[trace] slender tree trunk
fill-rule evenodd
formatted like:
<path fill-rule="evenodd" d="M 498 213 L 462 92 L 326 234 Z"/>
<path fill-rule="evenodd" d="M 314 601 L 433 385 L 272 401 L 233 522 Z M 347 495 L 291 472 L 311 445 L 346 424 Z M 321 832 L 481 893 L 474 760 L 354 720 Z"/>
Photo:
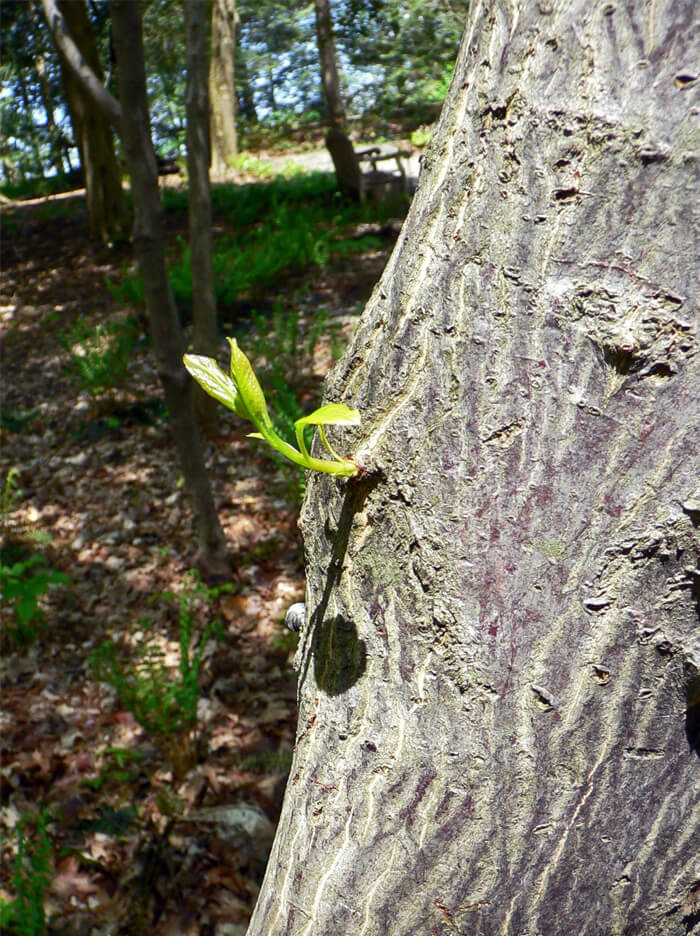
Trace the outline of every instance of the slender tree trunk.
<path fill-rule="evenodd" d="M 424 158 L 418 189 L 399 242 L 347 352 L 328 380 L 326 397 L 356 406 L 363 415 L 361 434 L 343 445 L 376 472 L 355 483 L 314 476 L 308 485 L 302 520 L 307 566 L 306 622 L 299 650 L 299 718 L 296 748 L 278 832 L 248 936 L 467 936 L 689 936 L 700 922 L 700 470 L 700 355 L 698 349 L 697 117 L 700 101 L 697 7 L 693 0 L 574 0 L 565 4 L 474 0 L 444 111 Z"/>
<path fill-rule="evenodd" d="M 35 68 L 43 106 L 46 116 L 47 128 L 51 137 L 51 146 L 53 165 L 59 173 L 69 172 L 72 168 L 65 136 L 60 128 L 56 126 L 53 99 L 44 54 L 38 54 L 35 61 Z M 40 19 L 41 14 L 34 0 L 30 4 L 30 19 L 34 42 L 38 48 L 42 45 Z"/>
<path fill-rule="evenodd" d="M 193 341 L 196 352 L 216 358 L 218 348 L 218 336 L 215 287 L 212 253 L 212 222 L 209 171 L 209 98 L 207 88 L 207 33 L 208 5 L 206 0 L 188 0 L 185 8 L 187 44 L 187 78 L 186 101 L 187 125 L 187 157 L 189 188 L 189 223 L 192 287 Z M 194 388 L 196 408 L 202 428 L 207 435 L 214 435 L 218 427 L 218 403 L 197 386 Z"/>
<path fill-rule="evenodd" d="M 328 131 L 326 135 L 326 145 L 334 165 L 340 191 L 346 193 L 351 192 L 356 197 L 363 197 L 357 161 L 354 155 L 352 143 L 344 127 L 345 115 L 342 100 L 340 96 L 336 49 L 333 36 L 333 27 L 329 0 L 314 0 L 317 30 L 317 39 L 320 59 L 323 90 L 326 102 Z M 347 179 L 357 176 L 355 189 L 347 184 Z"/>
<path fill-rule="evenodd" d="M 237 72 L 236 76 L 239 89 L 239 112 L 244 115 L 249 124 L 254 124 L 258 123 L 258 118 L 252 86 L 250 80 L 250 75 L 244 48 L 240 45 L 240 31 L 237 31 L 238 45 L 238 51 L 236 63 Z"/>
<path fill-rule="evenodd" d="M 159 371 L 186 489 L 194 512 L 199 538 L 198 567 L 211 579 L 228 577 L 231 569 L 224 536 L 215 509 L 204 462 L 202 445 L 192 400 L 192 384 L 182 364 L 183 339 L 166 270 L 163 224 L 156 160 L 152 145 L 147 98 L 140 9 L 139 4 L 130 0 L 111 0 L 113 43 L 118 67 L 121 104 L 112 97 L 82 57 L 54 0 L 42 0 L 51 31 L 66 60 L 96 105 L 111 122 L 120 128 L 123 147 L 130 174 L 135 207 L 134 240 Z"/>
<path fill-rule="evenodd" d="M 18 80 L 22 102 L 22 108 L 31 121 L 33 108 L 30 102 L 30 97 L 26 85 L 25 74 L 22 69 L 18 71 Z M 35 166 L 33 174 L 38 173 L 44 176 L 44 165 L 35 134 L 31 132 L 29 141 L 29 145 L 31 149 Z"/>
<path fill-rule="evenodd" d="M 268 79 L 266 87 L 268 100 L 268 106 L 273 113 L 277 113 L 277 104 L 275 94 L 274 74 L 272 68 L 268 65 L 267 74 Z"/>
<path fill-rule="evenodd" d="M 56 125 L 52 98 L 44 56 L 38 55 L 35 61 L 35 67 L 40 94 L 46 117 L 46 125 L 51 141 L 51 155 L 52 165 L 59 174 L 70 171 L 70 162 L 62 133 Z"/>
<path fill-rule="evenodd" d="M 85 180 L 89 224 L 92 237 L 108 242 L 123 240 L 128 234 L 130 222 L 125 198 L 121 185 L 121 171 L 115 154 L 112 128 L 105 114 L 95 106 L 91 97 L 76 75 L 61 46 L 57 44 L 65 93 L 76 145 L 79 151 Z M 96 47 L 84 0 L 59 0 L 58 7 L 64 19 L 66 28 L 73 39 L 84 62 L 99 80 L 102 75 Z M 52 34 L 54 30 L 51 18 L 51 7 L 43 3 Z"/>
<path fill-rule="evenodd" d="M 322 84 L 327 107 L 327 114 L 329 126 L 333 127 L 342 124 L 345 118 L 344 108 L 340 92 L 339 77 L 336 48 L 333 36 L 333 25 L 329 0 L 314 0 L 318 43 L 321 71 Z"/>
<path fill-rule="evenodd" d="M 152 148 L 146 90 L 139 4 L 129 0 L 112 0 L 111 7 L 122 111 L 122 141 L 130 174 L 135 209 L 134 240 L 149 316 L 154 349 L 157 356 L 159 375 L 163 385 L 177 451 L 198 527 L 200 548 L 200 565 L 209 576 L 225 575 L 230 571 L 224 538 L 215 509 L 203 457 L 203 450 L 193 404 L 192 383 L 182 364 L 184 348 L 165 262 L 162 212 L 155 155 Z"/>
<path fill-rule="evenodd" d="M 237 155 L 235 71 L 236 33 L 237 18 L 235 0 L 213 0 L 212 6 L 211 51 L 209 73 L 209 85 L 211 156 L 211 169 L 213 177 L 224 177 L 229 164 L 229 160 Z"/>

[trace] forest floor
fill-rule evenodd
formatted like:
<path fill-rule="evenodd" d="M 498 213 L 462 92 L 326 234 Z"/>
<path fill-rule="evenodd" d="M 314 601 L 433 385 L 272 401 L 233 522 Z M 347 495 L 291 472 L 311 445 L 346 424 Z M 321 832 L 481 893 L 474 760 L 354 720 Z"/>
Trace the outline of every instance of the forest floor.
<path fill-rule="evenodd" d="M 242 936 L 254 905 L 278 816 L 294 743 L 297 686 L 292 664 L 296 638 L 282 624 L 287 607 L 304 596 L 304 571 L 295 500 L 286 473 L 246 437 L 247 427 L 225 413 L 219 436 L 207 444 L 207 462 L 219 512 L 236 568 L 231 586 L 216 596 L 199 591 L 187 573 L 194 565 L 196 542 L 150 349 L 137 344 L 124 386 L 96 397 L 80 388 L 67 372 L 66 335 L 78 320 L 107 324 L 130 311 L 119 304 L 108 287 L 133 260 L 131 246 L 106 249 L 88 241 L 83 197 L 39 202 L 11 209 L 3 242 L 0 329 L 2 339 L 1 483 L 4 565 L 35 555 L 67 577 L 69 583 L 50 587 L 38 602 L 45 621 L 24 648 L 6 638 L 15 626 L 9 607 L 2 611 L 5 638 L 0 666 L 3 706 L 0 716 L 0 900 L 21 897 L 30 908 L 43 898 L 48 934 L 126 934 Z M 197 736 L 172 722 L 167 730 L 145 731 L 125 702 L 126 695 L 98 680 L 91 656 L 107 639 L 133 659 L 148 645 L 152 670 L 140 672 L 157 683 L 160 664 L 177 683 L 183 625 L 191 619 L 196 638 L 214 621 L 220 629 L 201 642 Z M 382 246 L 270 284 L 269 301 L 294 289 L 301 299 L 300 341 L 307 311 L 322 304 L 346 338 L 390 253 L 398 226 Z M 332 342 L 323 334 L 300 362 L 299 385 L 305 397 L 313 398 L 332 362 Z M 186 213 L 167 221 L 171 243 L 186 235 Z"/>

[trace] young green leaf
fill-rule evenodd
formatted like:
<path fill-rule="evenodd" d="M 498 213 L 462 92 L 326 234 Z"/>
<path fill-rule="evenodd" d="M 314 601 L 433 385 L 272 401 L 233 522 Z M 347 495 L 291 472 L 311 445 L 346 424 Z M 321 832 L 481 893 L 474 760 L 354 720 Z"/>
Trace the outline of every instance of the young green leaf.
<path fill-rule="evenodd" d="M 302 453 L 308 457 L 308 451 L 304 437 L 304 427 L 308 425 L 315 425 L 319 427 L 319 434 L 323 443 L 333 458 L 340 462 L 348 461 L 339 456 L 331 446 L 326 437 L 323 427 L 327 425 L 357 425 L 361 422 L 360 412 L 341 403 L 333 403 L 324 405 L 308 415 L 299 419 L 295 423 L 296 438 Z"/>
<path fill-rule="evenodd" d="M 260 428 L 273 429 L 272 422 L 268 412 L 264 394 L 251 365 L 247 357 L 239 347 L 235 338 L 228 338 L 231 350 L 231 360 L 230 365 L 231 377 L 238 390 L 252 421 Z"/>
<path fill-rule="evenodd" d="M 242 417 L 252 422 L 259 431 L 250 433 L 250 437 L 262 439 L 283 455 L 301 467 L 343 477 L 349 477 L 357 474 L 359 470 L 354 460 L 342 458 L 333 450 L 324 434 L 324 426 L 331 424 L 357 425 L 360 421 L 359 412 L 339 403 L 322 406 L 313 413 L 296 421 L 295 425 L 299 451 L 281 438 L 275 430 L 269 415 L 263 391 L 247 357 L 239 347 L 235 339 L 228 338 L 231 350 L 230 378 L 225 374 L 212 358 L 187 353 L 183 358 L 186 369 L 206 392 Z M 311 457 L 306 447 L 303 432 L 306 425 L 317 425 L 323 443 L 333 457 L 333 461 Z"/>
<path fill-rule="evenodd" d="M 359 425 L 361 421 L 360 412 L 341 403 L 332 403 L 322 406 L 310 414 L 296 421 L 295 425 L 329 425 L 336 424 Z"/>
<path fill-rule="evenodd" d="M 213 397 L 243 418 L 250 420 L 251 417 L 234 383 L 223 371 L 214 359 L 204 356 L 192 354 L 185 354 L 183 360 L 185 367 L 192 377 L 197 381 L 207 394 Z"/>

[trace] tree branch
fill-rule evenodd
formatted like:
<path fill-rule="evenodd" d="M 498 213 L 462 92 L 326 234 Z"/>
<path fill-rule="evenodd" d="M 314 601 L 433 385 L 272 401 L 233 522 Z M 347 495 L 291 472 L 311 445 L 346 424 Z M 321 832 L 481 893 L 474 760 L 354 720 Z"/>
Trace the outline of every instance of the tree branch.
<path fill-rule="evenodd" d="M 68 32 L 63 16 L 58 8 L 56 0 L 41 0 L 43 9 L 50 31 L 57 46 L 93 100 L 119 132 L 122 113 L 120 104 L 107 90 L 86 62 L 82 54 Z"/>

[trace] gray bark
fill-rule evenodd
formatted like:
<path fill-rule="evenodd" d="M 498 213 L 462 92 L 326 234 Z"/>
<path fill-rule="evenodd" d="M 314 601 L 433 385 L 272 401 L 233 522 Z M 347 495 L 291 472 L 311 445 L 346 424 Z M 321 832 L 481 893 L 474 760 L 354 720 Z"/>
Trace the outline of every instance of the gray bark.
<path fill-rule="evenodd" d="M 188 63 L 186 97 L 187 129 L 187 158 L 189 189 L 189 232 L 192 286 L 193 339 L 195 352 L 216 358 L 218 348 L 218 336 L 214 273 L 212 254 L 212 220 L 209 169 L 209 104 L 207 62 L 208 3 L 204 0 L 189 0 L 185 8 Z M 217 429 L 218 402 L 196 386 L 194 390 L 196 407 L 200 423 L 206 434 L 214 434 Z"/>
<path fill-rule="evenodd" d="M 192 383 L 182 364 L 184 345 L 166 269 L 162 212 L 155 155 L 152 147 L 146 89 L 139 5 L 131 0 L 111 0 L 114 45 L 118 64 L 120 96 L 123 110 L 121 134 L 125 157 L 129 168 L 134 199 L 134 243 L 143 283 L 153 342 L 175 442 L 187 490 L 197 522 L 199 537 L 200 567 L 210 576 L 226 576 L 230 570 L 224 537 L 216 512 L 208 480 L 201 441 L 193 404 Z"/>
<path fill-rule="evenodd" d="M 698 60 L 697 6 L 692 0 L 476 3 L 472 5 L 450 93 L 424 161 L 418 190 L 399 242 L 350 347 L 328 380 L 327 397 L 358 407 L 364 417 L 360 432 L 343 443 L 382 472 L 353 483 L 315 476 L 309 482 L 302 519 L 307 565 L 306 623 L 300 643 L 298 738 L 280 823 L 249 936 L 429 936 L 572 936 L 686 936 L 700 925 L 700 603 L 699 536 L 700 357 L 697 352 Z"/>
<path fill-rule="evenodd" d="M 235 64 L 237 14 L 234 0 L 214 0 L 212 5 L 211 50 L 209 77 L 210 120 L 211 132 L 211 169 L 214 177 L 224 176 L 228 167 L 229 158 L 237 156 Z"/>

